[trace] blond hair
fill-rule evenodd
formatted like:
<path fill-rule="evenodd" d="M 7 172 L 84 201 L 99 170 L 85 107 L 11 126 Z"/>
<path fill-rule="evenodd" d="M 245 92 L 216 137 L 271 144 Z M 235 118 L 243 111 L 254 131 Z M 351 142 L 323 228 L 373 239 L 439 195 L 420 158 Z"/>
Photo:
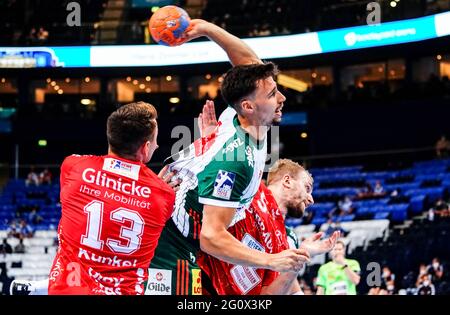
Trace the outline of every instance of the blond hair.
<path fill-rule="evenodd" d="M 305 171 L 308 176 L 313 183 L 313 179 L 310 173 L 300 164 L 289 159 L 280 159 L 275 162 L 273 166 L 269 169 L 267 181 L 267 185 L 270 185 L 277 181 L 281 180 L 283 176 L 287 174 L 297 179 L 299 173 Z"/>

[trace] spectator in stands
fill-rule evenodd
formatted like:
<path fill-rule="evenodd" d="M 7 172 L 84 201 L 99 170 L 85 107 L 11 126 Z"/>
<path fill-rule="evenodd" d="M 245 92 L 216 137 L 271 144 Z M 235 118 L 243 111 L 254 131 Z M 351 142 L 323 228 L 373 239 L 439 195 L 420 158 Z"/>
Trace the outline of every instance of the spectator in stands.
<path fill-rule="evenodd" d="M 335 247 L 330 253 L 333 260 L 323 265 L 319 269 L 317 283 L 317 295 L 356 295 L 356 287 L 359 283 L 361 278 L 359 274 L 360 272 L 360 264 L 355 260 L 345 258 L 345 245 L 343 241 L 337 241 Z"/>
<path fill-rule="evenodd" d="M 39 181 L 41 185 L 44 184 L 46 184 L 51 185 L 52 181 L 52 174 L 47 167 L 39 174 Z"/>
<path fill-rule="evenodd" d="M 37 39 L 40 44 L 43 44 L 47 42 L 49 36 L 49 32 L 48 31 L 43 28 L 45 27 L 40 27 L 38 32 L 37 35 Z"/>
<path fill-rule="evenodd" d="M 0 246 L 0 254 L 11 254 L 13 251 L 11 245 L 7 242 L 7 238 L 5 238 L 4 237 L 3 242 Z"/>
<path fill-rule="evenodd" d="M 417 288 L 419 286 L 422 280 L 421 280 L 423 275 L 427 275 L 427 265 L 423 263 L 421 263 L 419 267 L 419 273 L 417 277 L 416 284 L 415 284 Z"/>
<path fill-rule="evenodd" d="M 441 217 L 449 216 L 448 215 L 449 209 L 449 205 L 443 198 L 439 198 L 436 202 L 433 208 L 435 213 Z"/>
<path fill-rule="evenodd" d="M 445 202 L 443 198 L 439 198 L 433 206 L 428 211 L 427 215 L 427 219 L 431 222 L 435 220 L 436 215 L 440 217 L 446 217 L 450 215 L 449 203 Z"/>
<path fill-rule="evenodd" d="M 385 288 L 380 288 L 379 293 L 378 291 L 378 295 L 389 295 L 389 294 L 388 290 L 384 289 Z"/>
<path fill-rule="evenodd" d="M 366 181 L 364 184 L 364 186 L 360 189 L 356 198 L 356 199 L 360 200 L 361 199 L 371 198 L 373 195 L 373 188 L 370 182 Z"/>
<path fill-rule="evenodd" d="M 347 233 L 347 231 L 341 227 L 340 222 L 334 222 L 330 219 L 327 223 L 328 223 L 328 227 L 325 233 L 324 237 L 328 237 L 332 235 L 335 231 L 339 231 L 342 237 L 344 237 Z"/>
<path fill-rule="evenodd" d="M 370 289 L 368 293 L 368 295 L 379 295 L 380 291 L 380 287 L 374 287 L 370 288 Z"/>
<path fill-rule="evenodd" d="M 392 190 L 390 194 L 390 197 L 394 198 L 398 196 L 399 196 L 400 192 L 400 190 L 401 189 L 397 188 L 393 190 Z"/>
<path fill-rule="evenodd" d="M 449 156 L 450 150 L 450 141 L 448 140 L 447 139 L 445 135 L 442 135 L 440 139 L 437 142 L 435 146 L 437 158 L 445 158 Z"/>
<path fill-rule="evenodd" d="M 330 211 L 328 215 L 329 219 L 332 219 L 334 215 L 335 216 L 342 216 L 351 214 L 354 210 L 352 201 L 351 201 L 350 197 L 346 196 L 343 200 L 339 200 L 338 203 L 337 207 Z"/>
<path fill-rule="evenodd" d="M 383 186 L 382 186 L 380 181 L 376 181 L 375 187 L 374 187 L 373 191 L 373 195 L 376 196 L 383 196 L 387 193 L 384 190 Z"/>
<path fill-rule="evenodd" d="M 13 279 L 10 277 L 8 277 L 7 273 L 6 262 L 0 262 L 0 287 L 2 286 L 4 288 L 0 288 L 0 296 L 2 294 L 4 295 L 9 294 L 9 288 L 10 284 Z"/>
<path fill-rule="evenodd" d="M 430 279 L 430 278 L 428 274 L 425 274 L 421 276 L 421 281 L 418 287 L 417 288 L 416 295 L 435 295 L 435 288 L 433 284 Z"/>
<path fill-rule="evenodd" d="M 28 215 L 28 222 L 30 222 L 32 224 L 40 224 L 43 220 L 42 216 L 40 216 L 37 212 L 36 208 L 33 208 L 31 212 Z"/>
<path fill-rule="evenodd" d="M 382 275 L 383 283 L 382 288 L 385 288 L 387 291 L 389 295 L 390 295 L 394 294 L 395 288 L 395 273 L 394 275 L 388 266 L 384 266 L 386 267 L 383 267 L 383 271 Z"/>
<path fill-rule="evenodd" d="M 26 186 L 33 185 L 38 186 L 39 184 L 39 179 L 38 175 L 35 171 L 34 167 L 33 165 L 30 169 L 30 172 L 28 173 L 26 181 L 25 180 Z"/>
<path fill-rule="evenodd" d="M 427 215 L 427 217 L 428 221 L 433 222 L 435 217 L 435 211 L 433 207 L 432 207 L 428 210 Z"/>
<path fill-rule="evenodd" d="M 440 262 L 439 258 L 435 257 L 432 261 L 432 262 L 427 268 L 427 273 L 431 276 L 431 280 L 435 283 L 439 282 L 442 278 L 444 273 L 444 270 L 442 265 Z"/>
<path fill-rule="evenodd" d="M 8 228 L 8 232 L 7 233 L 8 237 L 13 237 L 20 238 L 21 236 L 21 231 L 20 224 L 16 221 L 18 220 L 13 220 L 10 224 Z"/>
<path fill-rule="evenodd" d="M 338 207 L 340 211 L 340 216 L 351 214 L 353 211 L 354 210 L 352 201 L 349 196 L 347 196 L 344 198 L 345 199 L 338 202 Z"/>
<path fill-rule="evenodd" d="M 25 245 L 23 243 L 23 238 L 20 238 L 19 242 L 14 248 L 14 253 L 25 253 L 26 251 Z"/>
<path fill-rule="evenodd" d="M 21 220 L 20 225 L 20 235 L 22 235 L 18 238 L 28 237 L 32 237 L 34 233 L 33 229 L 29 226 L 25 220 Z"/>

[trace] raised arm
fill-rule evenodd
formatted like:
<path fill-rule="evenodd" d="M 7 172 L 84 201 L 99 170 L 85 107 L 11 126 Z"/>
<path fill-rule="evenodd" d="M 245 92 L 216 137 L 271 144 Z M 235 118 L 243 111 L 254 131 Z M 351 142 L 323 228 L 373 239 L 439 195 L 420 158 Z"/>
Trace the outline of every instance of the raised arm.
<path fill-rule="evenodd" d="M 263 63 L 253 50 L 242 40 L 216 25 L 201 19 L 195 19 L 191 20 L 192 26 L 191 30 L 187 32 L 186 36 L 188 41 L 199 37 L 205 36 L 219 45 L 227 54 L 231 63 L 233 66 L 259 63 Z"/>

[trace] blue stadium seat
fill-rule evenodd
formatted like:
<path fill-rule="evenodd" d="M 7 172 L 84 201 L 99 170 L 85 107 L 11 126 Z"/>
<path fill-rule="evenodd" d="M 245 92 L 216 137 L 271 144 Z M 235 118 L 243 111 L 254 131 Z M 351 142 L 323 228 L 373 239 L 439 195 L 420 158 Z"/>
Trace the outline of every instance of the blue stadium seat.
<path fill-rule="evenodd" d="M 389 192 L 397 189 L 404 191 L 412 189 L 416 189 L 420 188 L 421 182 L 417 181 L 416 182 L 402 183 L 392 184 L 388 184 L 384 185 L 384 189 Z"/>
<path fill-rule="evenodd" d="M 8 204 L 3 204 L 5 205 L 0 205 L 0 213 L 15 213 L 17 211 L 17 207 L 16 205 Z"/>
<path fill-rule="evenodd" d="M 390 213 L 391 212 L 378 212 L 376 213 L 375 214 L 373 219 L 375 220 L 378 220 L 389 219 Z"/>
<path fill-rule="evenodd" d="M 395 205 L 390 205 L 386 207 L 386 211 L 387 210 L 391 213 L 391 217 L 392 221 L 397 222 L 402 222 L 406 220 L 407 219 L 409 204 L 393 204 Z"/>
<path fill-rule="evenodd" d="M 322 224 L 327 222 L 328 219 L 323 217 L 314 217 L 311 223 L 312 224 L 318 226 L 322 225 Z"/>
<path fill-rule="evenodd" d="M 388 204 L 388 203 L 390 199 L 388 198 L 383 198 L 381 199 L 370 199 L 366 200 L 356 201 L 353 202 L 353 206 L 357 208 L 362 207 L 371 207 L 375 206 L 384 205 Z"/>
<path fill-rule="evenodd" d="M 431 187 L 429 188 L 412 189 L 405 191 L 404 195 L 408 196 L 421 195 L 425 195 L 427 196 L 429 201 L 432 203 L 439 199 L 443 197 L 444 192 L 445 188 L 443 187 Z"/>
<path fill-rule="evenodd" d="M 339 221 L 342 222 L 346 222 L 353 221 L 355 219 L 355 215 L 353 214 L 349 214 L 351 215 L 345 215 L 340 217 Z"/>
<path fill-rule="evenodd" d="M 335 209 L 335 204 L 331 202 L 326 202 L 328 203 L 315 203 L 312 205 L 308 207 L 308 211 L 312 212 L 313 213 L 326 213 L 330 212 L 334 207 Z"/>
<path fill-rule="evenodd" d="M 302 218 L 288 218 L 285 220 L 285 224 L 286 226 L 294 228 L 302 224 L 303 220 Z"/>
<path fill-rule="evenodd" d="M 410 207 L 411 211 L 415 214 L 418 214 L 425 210 L 424 207 L 424 203 L 426 196 L 427 195 L 416 195 L 418 196 L 413 196 L 410 200 Z"/>

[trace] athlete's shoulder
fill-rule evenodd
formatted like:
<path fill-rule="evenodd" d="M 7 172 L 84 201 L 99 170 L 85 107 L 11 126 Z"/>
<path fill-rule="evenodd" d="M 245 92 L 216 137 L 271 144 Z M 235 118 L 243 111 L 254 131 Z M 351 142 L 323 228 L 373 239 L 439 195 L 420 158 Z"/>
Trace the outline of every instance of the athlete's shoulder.
<path fill-rule="evenodd" d="M 94 159 L 98 158 L 98 159 L 102 158 L 100 156 L 92 155 L 85 155 L 73 154 L 68 156 L 64 159 L 63 163 L 67 163 L 69 164 L 73 163 L 74 164 L 78 163 L 82 161 Z"/>
<path fill-rule="evenodd" d="M 237 114 L 237 113 L 233 107 L 229 106 L 221 113 L 221 114 L 219 117 L 219 122 L 224 123 L 232 122 L 232 121 Z"/>
<path fill-rule="evenodd" d="M 82 163 L 91 162 L 97 162 L 101 160 L 102 158 L 101 156 L 91 155 L 83 155 L 73 154 L 71 155 L 66 157 L 62 163 L 61 166 L 61 170 L 64 171 L 71 169 L 73 167 Z"/>

